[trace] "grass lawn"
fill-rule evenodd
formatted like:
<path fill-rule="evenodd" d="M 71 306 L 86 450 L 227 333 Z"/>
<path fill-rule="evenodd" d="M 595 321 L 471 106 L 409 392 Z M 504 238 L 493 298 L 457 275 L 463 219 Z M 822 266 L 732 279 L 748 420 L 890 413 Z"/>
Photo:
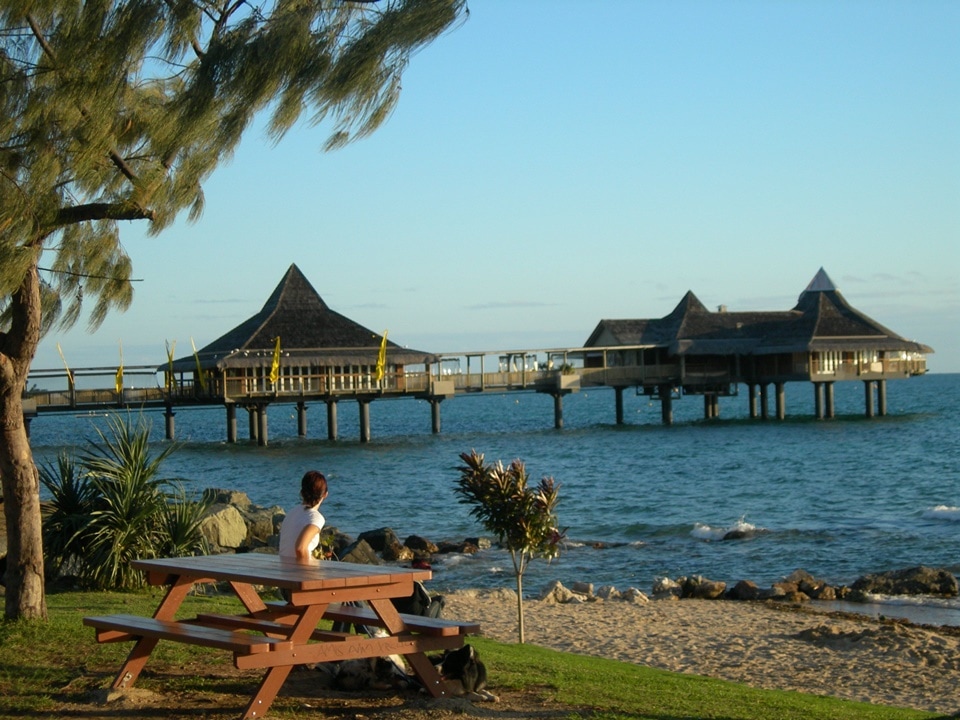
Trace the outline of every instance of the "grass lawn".
<path fill-rule="evenodd" d="M 760 690 L 729 682 L 659 670 L 627 663 L 558 652 L 531 645 L 503 644 L 475 637 L 470 642 L 479 650 L 487 667 L 492 691 L 534 698 L 569 707 L 576 717 L 675 720 L 682 718 L 713 718 L 723 720 L 836 718 L 901 720 L 944 717 L 925 712 L 877 706 L 791 692 Z M 95 708 L 89 697 L 90 690 L 107 686 L 130 649 L 130 643 L 96 644 L 93 629 L 82 626 L 82 617 L 120 612 L 150 615 L 160 600 L 159 590 L 132 594 L 73 592 L 48 594 L 48 623 L 0 623 L 0 717 L 58 717 L 62 714 L 78 717 L 137 717 L 136 713 Z M 230 698 L 236 708 L 241 706 L 259 676 L 255 673 L 239 674 L 232 666 L 230 654 L 161 641 L 137 684 L 160 693 L 188 693 Z M 189 597 L 181 609 L 182 615 L 235 610 L 240 606 L 233 597 L 214 595 Z M 280 696 L 267 717 L 316 719 L 324 713 Z M 483 714 L 496 717 L 502 706 L 490 705 Z M 92 709 L 88 712 L 75 710 L 86 702 Z M 502 708 L 505 717 L 518 717 L 517 713 Z M 207 717 L 184 708 L 184 714 Z"/>

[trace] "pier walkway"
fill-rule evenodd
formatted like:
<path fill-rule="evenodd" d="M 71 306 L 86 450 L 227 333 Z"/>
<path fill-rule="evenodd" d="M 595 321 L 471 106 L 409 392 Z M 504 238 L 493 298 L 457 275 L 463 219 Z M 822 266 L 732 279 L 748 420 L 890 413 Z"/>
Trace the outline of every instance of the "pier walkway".
<path fill-rule="evenodd" d="M 299 435 L 307 436 L 306 403 L 324 402 L 327 409 L 327 439 L 337 440 L 337 412 L 340 401 L 356 401 L 360 411 L 360 441 L 370 440 L 370 404 L 375 400 L 413 397 L 429 401 L 433 433 L 441 430 L 440 405 L 443 400 L 474 393 L 539 392 L 554 398 L 554 428 L 563 428 L 563 396 L 586 388 L 609 387 L 615 389 L 616 423 L 623 424 L 623 390 L 630 388 L 660 401 L 663 424 L 673 424 L 672 401 L 683 396 L 702 395 L 705 419 L 719 418 L 719 398 L 739 395 L 739 385 L 745 385 L 751 418 L 785 418 L 784 382 L 805 381 L 813 384 L 817 418 L 833 418 L 833 383 L 858 379 L 865 384 L 865 415 L 886 415 L 886 379 L 905 378 L 926 371 L 922 362 L 899 358 L 868 362 L 854 356 L 829 364 L 818 363 L 814 353 L 761 374 L 740 357 L 666 358 L 653 345 L 474 352 L 439 355 L 436 363 L 386 374 L 378 380 L 369 367 L 363 372 L 325 368 L 281 367 L 274 382 L 266 368 L 253 368 L 243 377 L 222 376 L 198 383 L 193 375 L 171 373 L 158 366 L 103 367 L 31 371 L 23 409 L 28 422 L 42 413 L 93 412 L 126 409 L 164 408 L 167 439 L 175 437 L 174 415 L 178 407 L 223 405 L 226 411 L 226 437 L 229 442 L 237 441 L 237 407 L 247 410 L 250 440 L 267 445 L 267 407 L 274 403 L 296 403 Z M 771 386 L 775 408 L 772 416 L 768 407 Z"/>

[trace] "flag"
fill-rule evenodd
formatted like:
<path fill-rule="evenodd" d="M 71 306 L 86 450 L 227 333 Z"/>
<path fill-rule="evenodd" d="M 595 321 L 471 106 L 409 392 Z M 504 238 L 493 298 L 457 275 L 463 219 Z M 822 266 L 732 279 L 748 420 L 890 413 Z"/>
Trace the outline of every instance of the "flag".
<path fill-rule="evenodd" d="M 123 363 L 122 340 L 119 341 L 120 363 L 117 369 L 115 379 L 115 389 L 117 394 L 120 395 L 123 390 Z"/>
<path fill-rule="evenodd" d="M 201 391 L 205 392 L 206 390 L 204 375 L 202 370 L 200 361 L 196 347 L 192 337 L 191 338 L 191 345 L 192 347 L 196 365 L 196 376 L 195 381 L 199 386 Z"/>
<path fill-rule="evenodd" d="M 165 341 L 168 361 L 168 368 L 166 385 L 168 392 L 172 392 L 175 384 L 175 377 L 173 367 L 176 339 L 173 342 Z"/>
<path fill-rule="evenodd" d="M 280 338 L 278 334 L 275 343 L 275 347 L 273 353 L 272 363 L 269 378 L 272 384 L 277 384 L 279 377 L 280 355 L 281 351 Z"/>
<path fill-rule="evenodd" d="M 66 375 L 68 380 L 69 386 L 72 389 L 74 385 L 74 379 L 71 371 L 68 365 L 59 343 L 59 341 L 56 346 L 64 365 L 66 371 Z"/>
<path fill-rule="evenodd" d="M 383 334 L 378 355 L 376 370 L 376 379 L 379 383 L 384 377 L 386 366 L 387 333 L 386 329 Z"/>

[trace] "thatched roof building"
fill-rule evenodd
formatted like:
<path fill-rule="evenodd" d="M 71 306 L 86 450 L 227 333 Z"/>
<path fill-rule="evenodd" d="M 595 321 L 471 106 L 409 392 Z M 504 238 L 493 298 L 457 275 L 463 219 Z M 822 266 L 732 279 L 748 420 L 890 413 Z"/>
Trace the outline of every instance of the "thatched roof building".
<path fill-rule="evenodd" d="M 354 390 L 373 387 L 370 378 L 377 366 L 383 336 L 330 309 L 297 266 L 293 263 L 258 313 L 198 350 L 195 355 L 184 356 L 159 369 L 179 376 L 192 372 L 196 386 L 202 385 L 203 394 L 227 397 L 250 396 L 262 392 L 280 392 L 303 391 L 312 395 L 323 396 L 338 390 Z M 406 348 L 387 340 L 385 375 L 396 379 L 407 366 L 427 366 L 437 358 L 430 353 Z M 279 378 L 277 382 L 268 382 L 278 338 L 280 347 Z M 377 386 L 384 389 L 388 384 L 385 380 Z"/>
<path fill-rule="evenodd" d="M 292 264 L 259 312 L 202 348 L 194 355 L 182 357 L 174 362 L 174 372 L 195 370 L 198 357 L 201 368 L 221 371 L 229 367 L 254 367 L 263 365 L 263 358 L 272 359 L 276 341 L 279 336 L 284 364 L 307 364 L 319 366 L 343 366 L 376 364 L 383 336 L 330 309 L 296 265 Z M 388 339 L 387 352 L 392 365 L 426 364 L 435 360 L 434 354 L 404 348 Z"/>
<path fill-rule="evenodd" d="M 868 365 L 886 360 L 918 360 L 934 351 L 929 346 L 904 338 L 852 307 L 821 268 L 800 296 L 795 308 L 785 311 L 763 311 L 731 312 L 722 307 L 716 312 L 711 311 L 691 292 L 687 292 L 671 313 L 660 319 L 601 320 L 586 342 L 584 347 L 643 346 L 660 351 L 657 360 L 726 361 L 733 375 L 749 380 L 752 373 L 770 378 L 798 379 L 847 362 Z"/>

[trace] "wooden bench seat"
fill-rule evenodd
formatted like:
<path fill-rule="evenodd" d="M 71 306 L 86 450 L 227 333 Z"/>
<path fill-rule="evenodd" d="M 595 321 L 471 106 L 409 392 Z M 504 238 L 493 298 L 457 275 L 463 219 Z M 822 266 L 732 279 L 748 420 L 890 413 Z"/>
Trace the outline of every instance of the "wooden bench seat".
<path fill-rule="evenodd" d="M 428 635 L 437 636 L 472 635 L 480 635 L 480 627 L 479 623 L 474 623 L 400 613 L 400 617 L 408 629 Z M 325 619 L 356 624 L 382 627 L 383 623 L 372 609 L 364 607 L 331 604 L 327 609 L 324 615 Z"/>
<path fill-rule="evenodd" d="M 215 627 L 209 627 L 184 621 L 167 621 L 154 618 L 124 614 L 84 617 L 83 624 L 97 629 L 97 642 L 116 642 L 148 637 L 228 650 L 239 655 L 248 655 L 278 650 L 290 650 L 294 644 L 287 639 L 248 634 L 243 632 Z"/>
<path fill-rule="evenodd" d="M 234 629 L 251 630 L 270 635 L 288 636 L 292 628 L 289 624 L 267 620 L 252 616 L 243 616 L 203 613 L 194 618 L 183 622 L 191 623 L 195 622 L 208 627 L 220 627 Z M 360 639 L 357 635 L 350 633 L 320 630 L 315 630 L 311 635 L 312 640 L 327 642 L 339 642 L 356 641 Z"/>

